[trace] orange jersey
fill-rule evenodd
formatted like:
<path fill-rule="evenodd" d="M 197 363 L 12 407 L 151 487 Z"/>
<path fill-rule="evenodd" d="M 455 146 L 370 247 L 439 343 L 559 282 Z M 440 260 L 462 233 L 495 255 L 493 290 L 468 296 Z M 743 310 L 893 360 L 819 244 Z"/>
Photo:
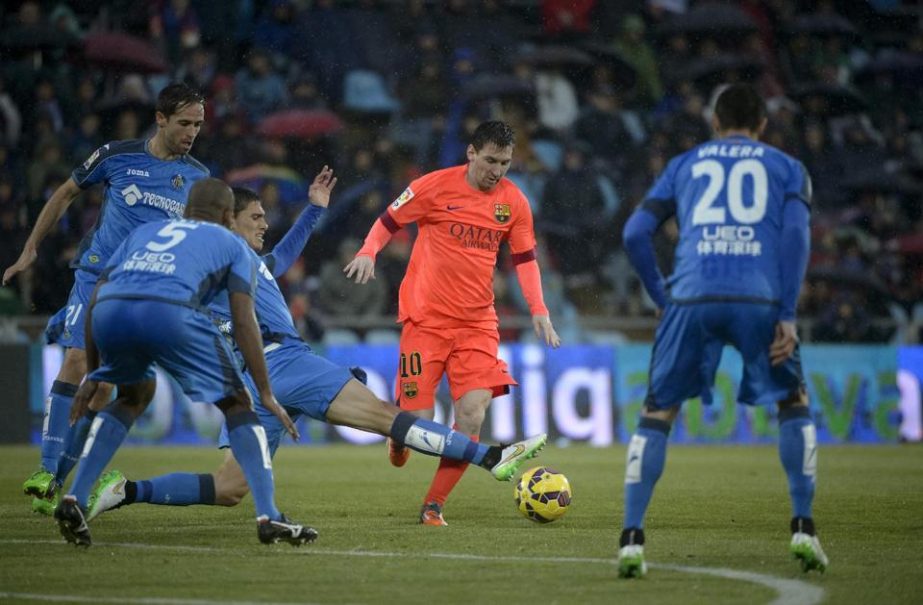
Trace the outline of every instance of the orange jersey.
<path fill-rule="evenodd" d="M 512 254 L 534 254 L 535 242 L 532 213 L 526 197 L 510 180 L 504 178 L 490 192 L 482 192 L 466 182 L 467 164 L 429 173 L 414 181 L 388 208 L 387 215 L 399 228 L 415 221 L 419 229 L 406 273 L 400 288 L 398 321 L 409 321 L 428 327 L 448 327 L 459 326 L 496 328 L 498 319 L 494 308 L 493 275 L 501 242 L 508 240 Z"/>

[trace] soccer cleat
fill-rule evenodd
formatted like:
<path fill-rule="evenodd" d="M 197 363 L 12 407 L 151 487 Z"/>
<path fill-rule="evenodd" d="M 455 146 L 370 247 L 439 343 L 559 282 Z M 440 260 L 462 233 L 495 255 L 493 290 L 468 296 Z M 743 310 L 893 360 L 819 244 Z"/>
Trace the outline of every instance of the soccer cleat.
<path fill-rule="evenodd" d="M 503 448 L 500 455 L 500 460 L 489 470 L 497 480 L 506 481 L 511 480 L 516 473 L 520 465 L 526 460 L 535 457 L 538 452 L 543 448 L 547 440 L 547 434 L 544 433 L 510 445 Z"/>
<path fill-rule="evenodd" d="M 111 470 L 102 476 L 88 499 L 88 508 L 87 521 L 91 521 L 104 512 L 123 506 L 125 499 L 125 487 L 127 480 L 119 470 Z"/>
<path fill-rule="evenodd" d="M 425 503 L 421 509 L 420 518 L 420 524 L 431 526 L 448 526 L 442 515 L 442 508 L 440 504 L 434 501 L 434 502 Z"/>
<path fill-rule="evenodd" d="M 56 494 L 48 498 L 41 498 L 33 497 L 31 505 L 32 512 L 47 516 L 52 516 L 56 507 L 60 500 Z"/>
<path fill-rule="evenodd" d="M 410 449 L 396 442 L 390 438 L 387 439 L 389 460 L 392 465 L 396 467 L 401 467 L 405 465 L 410 456 Z"/>
<path fill-rule="evenodd" d="M 281 542 L 286 542 L 295 546 L 299 546 L 305 543 L 314 541 L 318 537 L 318 532 L 313 528 L 292 523 L 283 514 L 279 520 L 271 520 L 266 517 L 258 518 L 258 536 L 260 541 L 264 544 L 271 544 Z"/>
<path fill-rule="evenodd" d="M 91 544 L 91 537 L 84 513 L 73 495 L 64 496 L 54 511 L 54 517 L 58 523 L 59 527 L 61 533 L 67 541 L 78 546 L 89 547 Z"/>
<path fill-rule="evenodd" d="M 27 495 L 31 495 L 37 498 L 43 498 L 54 491 L 54 484 L 55 475 L 44 468 L 32 474 L 23 484 L 23 493 Z"/>
<path fill-rule="evenodd" d="M 644 559 L 644 549 L 643 545 L 637 544 L 629 544 L 620 548 L 618 556 L 618 574 L 620 578 L 641 578 L 647 573 L 647 566 Z"/>
<path fill-rule="evenodd" d="M 790 551 L 794 557 L 800 561 L 803 572 L 807 573 L 808 571 L 817 570 L 822 573 L 826 571 L 829 561 L 822 548 L 816 535 L 811 535 L 801 532 L 795 532 L 792 536 L 790 547 Z"/>

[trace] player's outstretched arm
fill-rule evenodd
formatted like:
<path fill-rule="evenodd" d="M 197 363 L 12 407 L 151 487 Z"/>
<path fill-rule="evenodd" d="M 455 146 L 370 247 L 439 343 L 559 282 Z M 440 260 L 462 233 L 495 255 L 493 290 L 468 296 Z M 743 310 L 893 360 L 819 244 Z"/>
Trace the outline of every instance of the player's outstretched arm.
<path fill-rule="evenodd" d="M 345 266 L 343 270 L 347 278 L 351 280 L 355 274 L 355 283 L 363 284 L 367 283 L 369 279 L 375 279 L 374 260 L 372 257 L 364 255 L 357 256 Z"/>
<path fill-rule="evenodd" d="M 319 173 L 315 177 L 308 190 L 310 203 L 316 206 L 327 208 L 329 204 L 331 193 L 337 182 L 337 178 L 335 177 L 332 169 L 325 165 Z"/>
<path fill-rule="evenodd" d="M 2 285 L 6 285 L 12 278 L 32 265 L 37 257 L 37 250 L 44 239 L 58 221 L 75 198 L 81 191 L 73 179 L 69 178 L 59 186 L 45 204 L 38 217 L 35 225 L 23 248 L 20 256 L 14 264 L 4 270 L 2 281 Z"/>
<path fill-rule="evenodd" d="M 293 440 L 299 440 L 299 434 L 293 422 L 285 410 L 279 405 L 274 396 L 271 389 L 263 349 L 263 342 L 255 316 L 253 300 L 249 294 L 238 292 L 230 292 L 229 296 L 234 338 L 257 388 L 263 405 L 266 409 L 275 415 L 283 424 Z"/>

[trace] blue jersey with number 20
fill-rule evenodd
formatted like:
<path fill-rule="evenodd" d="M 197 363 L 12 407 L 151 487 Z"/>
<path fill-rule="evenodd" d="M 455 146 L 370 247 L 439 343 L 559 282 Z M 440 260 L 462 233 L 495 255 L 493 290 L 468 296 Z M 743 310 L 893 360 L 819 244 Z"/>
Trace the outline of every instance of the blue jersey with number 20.
<path fill-rule="evenodd" d="M 673 273 L 666 282 L 672 301 L 679 302 L 730 300 L 760 302 L 778 302 L 781 295 L 781 237 L 784 204 L 798 200 L 809 205 L 811 200 L 811 184 L 804 165 L 776 148 L 745 137 L 736 136 L 705 143 L 673 159 L 648 193 L 642 205 L 662 222 L 671 216 L 676 215 L 679 231 Z"/>

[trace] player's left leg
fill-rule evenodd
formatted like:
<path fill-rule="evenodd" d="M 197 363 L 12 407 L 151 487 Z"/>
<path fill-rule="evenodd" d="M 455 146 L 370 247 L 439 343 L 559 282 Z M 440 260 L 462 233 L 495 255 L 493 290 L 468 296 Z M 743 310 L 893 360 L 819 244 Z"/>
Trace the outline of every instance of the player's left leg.
<path fill-rule="evenodd" d="M 829 562 L 817 538 L 812 509 L 817 469 L 817 449 L 816 428 L 810 413 L 805 393 L 803 389 L 790 398 L 779 402 L 779 455 L 788 480 L 793 515 L 790 526 L 792 537 L 790 548 L 792 555 L 800 560 L 803 571 L 817 570 L 824 573 Z"/>

